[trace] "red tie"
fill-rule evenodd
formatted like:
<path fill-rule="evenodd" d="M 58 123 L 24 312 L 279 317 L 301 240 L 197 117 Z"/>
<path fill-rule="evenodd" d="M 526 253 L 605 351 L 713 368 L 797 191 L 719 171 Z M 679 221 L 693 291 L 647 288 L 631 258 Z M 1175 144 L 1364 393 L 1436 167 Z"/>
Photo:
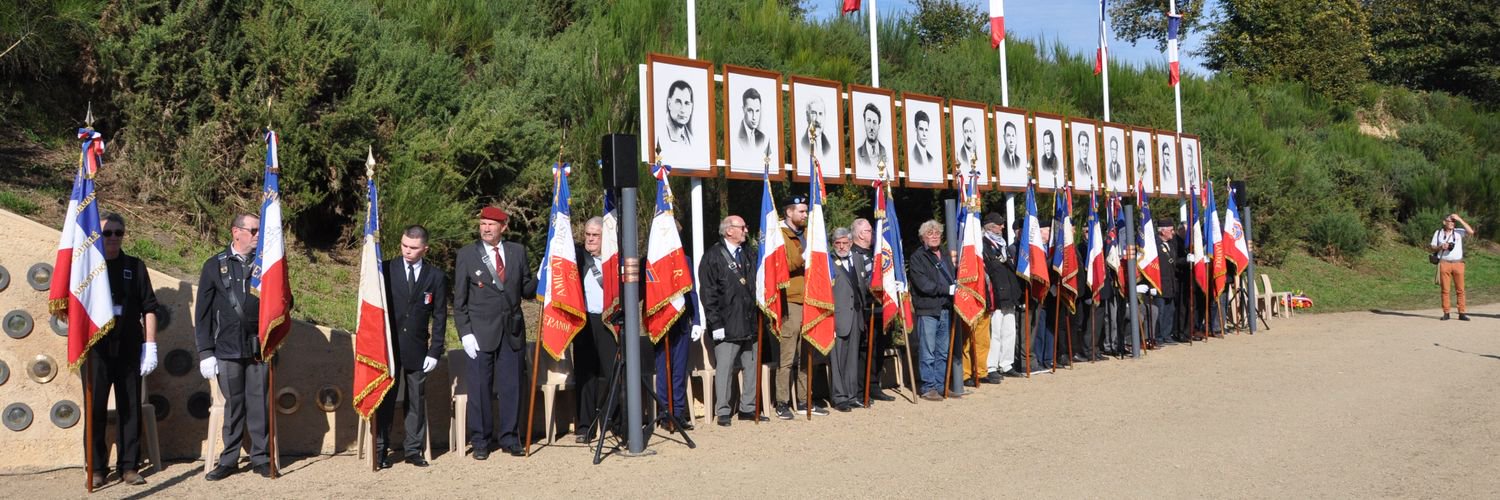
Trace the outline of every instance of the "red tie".
<path fill-rule="evenodd" d="M 494 249 L 495 271 L 496 269 L 497 280 L 503 283 L 505 276 L 505 266 L 501 256 L 498 244 Z"/>

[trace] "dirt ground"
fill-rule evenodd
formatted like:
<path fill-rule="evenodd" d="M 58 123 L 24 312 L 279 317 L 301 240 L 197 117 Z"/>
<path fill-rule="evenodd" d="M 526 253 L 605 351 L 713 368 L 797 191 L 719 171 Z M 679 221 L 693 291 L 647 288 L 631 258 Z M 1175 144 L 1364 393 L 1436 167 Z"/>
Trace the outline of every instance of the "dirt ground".
<path fill-rule="evenodd" d="M 694 451 L 673 441 L 653 440 L 654 457 L 611 457 L 592 467 L 589 452 L 566 438 L 524 460 L 497 453 L 483 463 L 455 454 L 438 456 L 427 470 L 404 465 L 373 474 L 353 455 L 285 459 L 286 476 L 273 482 L 244 472 L 217 483 L 203 481 L 201 463 L 176 463 L 147 477 L 150 483 L 139 488 L 115 483 L 94 495 L 108 499 L 160 493 L 172 497 L 440 497 L 465 494 L 492 497 L 763 497 L 776 494 L 821 497 L 1354 497 L 1493 497 L 1500 483 L 1500 304 L 1474 308 L 1472 322 L 1437 322 L 1438 311 L 1348 313 L 1300 316 L 1271 323 L 1273 330 L 1155 351 L 1138 360 L 1113 360 L 988 387 L 963 400 L 913 405 L 901 400 L 848 414 L 758 425 L 737 421 L 728 430 L 699 421 Z M 36 474 L 0 476 L 0 498 L 49 498 L 82 496 L 83 472 L 73 469 Z"/>

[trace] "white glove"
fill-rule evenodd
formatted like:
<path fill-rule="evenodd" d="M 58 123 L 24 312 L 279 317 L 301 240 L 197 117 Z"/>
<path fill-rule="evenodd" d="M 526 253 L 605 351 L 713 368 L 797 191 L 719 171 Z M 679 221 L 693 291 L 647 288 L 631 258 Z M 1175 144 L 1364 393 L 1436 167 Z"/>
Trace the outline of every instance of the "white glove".
<path fill-rule="evenodd" d="M 957 294 L 956 293 L 956 285 L 950 285 L 950 287 L 948 291 L 949 296 Z"/>
<path fill-rule="evenodd" d="M 477 340 L 473 334 L 468 334 L 461 337 L 461 341 L 465 354 L 471 359 L 477 359 L 478 349 Z"/>
<path fill-rule="evenodd" d="M 1154 297 L 1154 296 L 1158 296 L 1158 290 L 1154 289 L 1150 289 L 1149 294 Z"/>
<path fill-rule="evenodd" d="M 200 373 L 205 379 L 210 380 L 214 378 L 214 376 L 218 374 L 218 369 L 217 365 L 218 361 L 215 357 L 210 357 L 200 361 Z"/>
<path fill-rule="evenodd" d="M 1141 294 L 1145 294 L 1149 292 L 1148 291 L 1149 287 L 1147 285 L 1141 284 L 1136 286 L 1136 291 Z"/>
<path fill-rule="evenodd" d="M 431 373 L 437 366 L 438 360 L 433 357 L 429 356 L 424 359 L 423 363 L 422 368 L 423 373 Z"/>
<path fill-rule="evenodd" d="M 1187 261 L 1192 264 L 1196 264 L 1199 260 L 1197 255 L 1195 254 L 1189 254 L 1187 257 Z"/>
<path fill-rule="evenodd" d="M 145 342 L 141 353 L 140 368 L 140 375 L 143 377 L 148 375 L 154 371 L 158 364 L 158 359 L 157 344 L 154 342 Z"/>
<path fill-rule="evenodd" d="M 701 340 L 704 334 L 705 330 L 704 326 L 698 325 L 692 325 L 691 330 L 690 337 L 692 341 L 697 341 Z"/>
<path fill-rule="evenodd" d="M 712 332 L 713 339 L 717 341 L 721 341 L 725 339 L 726 334 L 724 328 L 719 328 Z"/>

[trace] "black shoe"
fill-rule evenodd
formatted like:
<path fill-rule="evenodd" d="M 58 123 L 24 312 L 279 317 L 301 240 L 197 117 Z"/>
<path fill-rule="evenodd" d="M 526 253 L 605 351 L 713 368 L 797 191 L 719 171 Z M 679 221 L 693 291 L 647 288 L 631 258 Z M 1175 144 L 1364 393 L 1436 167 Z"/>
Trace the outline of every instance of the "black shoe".
<path fill-rule="evenodd" d="M 580 443 L 580 444 L 592 442 L 588 435 L 579 434 L 575 436 L 575 443 Z"/>
<path fill-rule="evenodd" d="M 795 418 L 788 405 L 778 405 L 775 409 L 778 418 L 782 420 L 791 420 Z"/>
<path fill-rule="evenodd" d="M 977 385 L 973 378 L 969 379 L 965 379 L 963 383 L 963 386 L 968 387 L 977 387 Z"/>
<path fill-rule="evenodd" d="M 876 391 L 871 395 L 871 399 L 875 401 L 894 401 L 896 398 L 882 391 Z"/>
<path fill-rule="evenodd" d="M 263 464 L 252 467 L 252 471 L 264 478 L 272 478 L 271 469 L 270 464 Z"/>
<path fill-rule="evenodd" d="M 504 450 L 510 455 L 516 457 L 522 457 L 526 456 L 525 450 L 522 446 L 518 444 L 514 444 L 504 448 Z"/>
<path fill-rule="evenodd" d="M 834 406 L 834 409 L 840 412 L 846 413 L 852 411 L 852 406 L 848 404 L 840 404 Z"/>
<path fill-rule="evenodd" d="M 1470 318 L 1464 313 L 1459 313 L 1458 318 L 1461 321 L 1470 321 Z"/>
<path fill-rule="evenodd" d="M 731 424 L 731 417 L 728 415 L 722 415 L 717 417 L 717 424 L 722 427 L 729 427 Z"/>
<path fill-rule="evenodd" d="M 124 470 L 121 474 L 122 481 L 131 485 L 142 485 L 146 484 L 146 480 L 135 470 Z"/>
<path fill-rule="evenodd" d="M 1088 362 L 1089 358 L 1081 354 L 1074 354 L 1072 357 L 1073 362 Z"/>
<path fill-rule="evenodd" d="M 1002 374 L 998 373 L 989 373 L 984 380 L 987 384 L 1001 384 L 1004 378 Z"/>
<path fill-rule="evenodd" d="M 851 409 L 856 408 L 865 408 L 865 405 L 858 400 L 849 402 L 848 405 Z"/>
<path fill-rule="evenodd" d="M 378 462 L 378 469 L 388 469 L 392 468 L 392 465 L 388 458 L 382 455 Z"/>
<path fill-rule="evenodd" d="M 420 455 L 411 455 L 406 458 L 405 461 L 407 464 L 412 465 L 418 467 L 427 467 L 430 465 L 429 462 Z"/>
<path fill-rule="evenodd" d="M 1015 378 L 1025 378 L 1026 374 L 1015 369 L 1011 370 L 1003 373 L 1003 377 L 1004 376 Z"/>
<path fill-rule="evenodd" d="M 472 457 L 476 460 L 482 461 L 486 460 L 489 456 L 489 450 L 480 448 L 482 449 L 475 449 L 472 453 Z"/>
<path fill-rule="evenodd" d="M 205 479 L 209 481 L 219 481 L 237 472 L 236 468 L 231 466 L 219 465 L 205 475 Z"/>
<path fill-rule="evenodd" d="M 740 412 L 737 416 L 738 419 L 744 421 L 757 421 L 755 413 L 751 412 Z M 769 417 L 761 415 L 758 420 L 762 422 L 770 421 Z"/>
<path fill-rule="evenodd" d="M 1441 316 L 1440 320 L 1442 321 L 1446 321 L 1451 319 L 1449 313 L 1445 313 Z"/>
<path fill-rule="evenodd" d="M 684 421 L 681 425 L 681 430 L 686 431 L 690 431 L 695 429 L 695 425 L 693 423 L 691 419 L 689 419 Z"/>
<path fill-rule="evenodd" d="M 91 487 L 96 489 L 104 486 L 106 482 L 107 478 L 107 472 L 93 472 L 90 479 Z"/>

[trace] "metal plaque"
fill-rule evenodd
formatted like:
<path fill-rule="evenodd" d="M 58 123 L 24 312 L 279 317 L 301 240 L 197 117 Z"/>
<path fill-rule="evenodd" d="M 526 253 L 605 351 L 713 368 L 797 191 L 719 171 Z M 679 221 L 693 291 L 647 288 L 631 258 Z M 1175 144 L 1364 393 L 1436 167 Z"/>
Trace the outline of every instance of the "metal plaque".
<path fill-rule="evenodd" d="M 32 361 L 26 369 L 29 378 L 35 382 L 42 384 L 50 382 L 58 374 L 58 366 L 52 358 L 43 354 L 38 354 Z"/>
<path fill-rule="evenodd" d="M 325 412 L 334 412 L 339 406 L 342 399 L 342 394 L 339 389 L 331 385 L 325 385 L 319 389 L 317 396 L 317 404 L 319 408 Z"/>
<path fill-rule="evenodd" d="M 192 354 L 184 349 L 174 349 L 165 355 L 164 367 L 168 374 L 175 377 L 179 377 L 187 374 L 198 366 L 197 365 Z"/>
<path fill-rule="evenodd" d="M 188 398 L 187 405 L 187 410 L 189 415 L 197 419 L 207 419 L 210 414 L 210 409 L 212 402 L 211 396 L 206 392 L 199 392 L 193 394 Z"/>
<path fill-rule="evenodd" d="M 60 428 L 65 429 L 70 428 L 78 423 L 82 413 L 77 404 L 69 400 L 61 400 L 54 404 L 51 410 L 50 417 L 53 424 Z"/>
<path fill-rule="evenodd" d="M 19 339 L 24 338 L 30 334 L 34 326 L 34 322 L 30 313 L 24 310 L 18 309 L 6 314 L 3 321 L 3 329 L 8 336 L 14 339 Z"/>
<path fill-rule="evenodd" d="M 49 325 L 55 334 L 62 337 L 67 337 L 68 334 L 67 329 L 67 321 L 64 317 L 57 315 L 52 315 L 49 320 Z"/>
<path fill-rule="evenodd" d="M 30 267 L 27 274 L 28 282 L 33 289 L 39 291 L 47 291 L 50 287 L 50 282 L 52 278 L 53 270 L 52 265 L 45 263 L 36 263 Z"/>
<path fill-rule="evenodd" d="M 280 390 L 276 395 L 275 404 L 276 409 L 280 414 L 289 415 L 295 413 L 300 407 L 300 393 L 294 388 L 287 387 Z"/>
<path fill-rule="evenodd" d="M 7 289 L 10 282 L 10 276 L 7 269 L 3 266 L 0 266 L 0 291 Z"/>
<path fill-rule="evenodd" d="M 0 360 L 0 385 L 4 385 L 8 380 L 10 374 L 8 366 L 3 360 Z"/>
<path fill-rule="evenodd" d="M 8 405 L 0 416 L 0 420 L 3 420 L 5 427 L 12 431 L 20 431 L 28 428 L 32 421 L 32 411 L 26 404 L 17 402 Z"/>
<path fill-rule="evenodd" d="M 166 397 L 159 394 L 153 394 L 148 397 L 148 403 L 153 407 L 155 419 L 158 421 L 164 420 L 170 415 L 171 409 L 170 402 Z"/>

